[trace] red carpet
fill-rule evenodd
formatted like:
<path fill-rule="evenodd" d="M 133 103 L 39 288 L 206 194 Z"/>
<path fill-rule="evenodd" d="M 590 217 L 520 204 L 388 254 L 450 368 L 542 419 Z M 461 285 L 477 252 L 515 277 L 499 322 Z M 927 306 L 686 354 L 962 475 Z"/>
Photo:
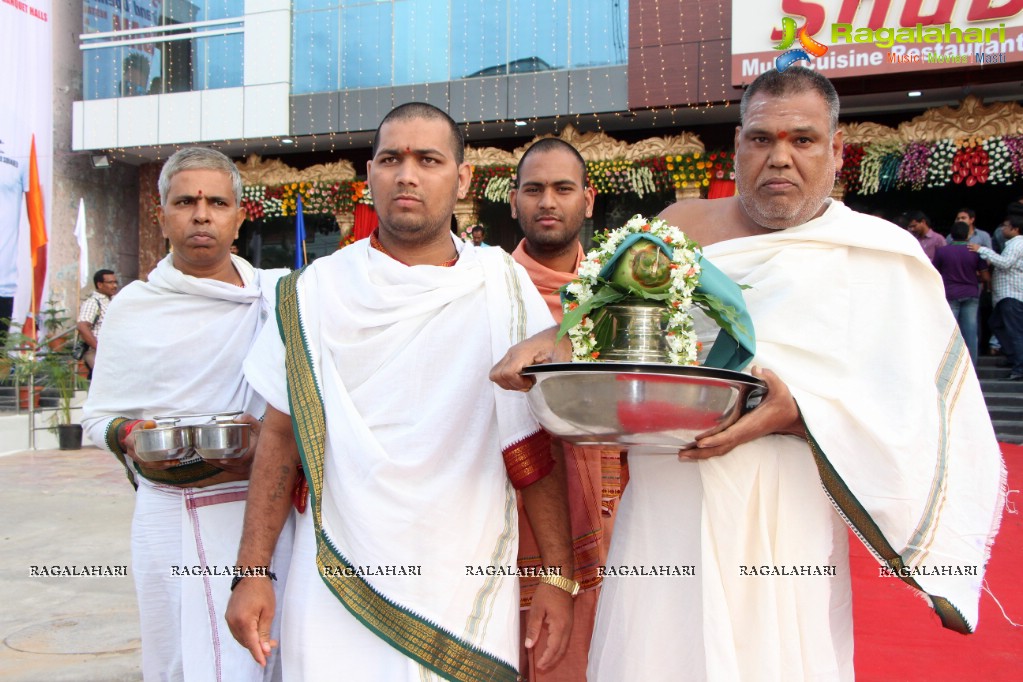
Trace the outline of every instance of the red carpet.
<path fill-rule="evenodd" d="M 1023 627 L 1013 627 L 1004 617 L 991 595 L 982 593 L 978 628 L 974 634 L 965 636 L 943 629 L 933 611 L 907 587 L 895 580 L 878 577 L 877 563 L 852 535 L 850 545 L 854 600 L 855 665 L 858 682 L 958 682 L 978 680 L 997 682 L 1023 681 Z M 986 583 L 1009 617 L 1017 623 L 1023 623 L 1023 492 L 1009 492 L 1010 509 L 1014 503 L 1019 513 L 1004 515 L 987 570 Z M 1010 490 L 1023 490 L 1023 446 L 1003 445 Z"/>

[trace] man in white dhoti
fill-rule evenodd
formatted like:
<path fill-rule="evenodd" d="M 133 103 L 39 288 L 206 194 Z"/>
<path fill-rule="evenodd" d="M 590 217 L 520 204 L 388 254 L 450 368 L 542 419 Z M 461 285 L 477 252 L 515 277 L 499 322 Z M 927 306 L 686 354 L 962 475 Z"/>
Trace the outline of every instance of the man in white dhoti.
<path fill-rule="evenodd" d="M 660 215 L 703 245 L 706 257 L 741 285 L 756 332 L 755 372 L 769 382 L 769 398 L 731 427 L 673 458 L 630 451 L 630 482 L 621 502 L 608 564 L 626 572 L 645 566 L 679 567 L 682 577 L 605 576 L 587 676 L 591 681 L 673 680 L 850 680 L 854 676 L 847 524 L 887 569 L 923 594 L 947 627 L 966 634 L 975 628 L 984 567 L 1002 510 L 1004 475 L 1000 454 L 968 352 L 944 300 L 942 282 L 913 238 L 889 223 L 857 213 L 828 198 L 842 154 L 837 95 L 826 78 L 807 69 L 794 67 L 761 75 L 744 93 L 735 140 L 738 197 L 679 202 Z M 506 386 L 518 387 L 510 360 L 497 370 Z M 537 351 L 525 347 L 519 365 L 530 362 Z"/>
<path fill-rule="evenodd" d="M 238 566 L 266 565 L 301 471 L 309 488 L 309 509 L 299 520 L 283 615 L 282 654 L 286 680 L 515 680 L 519 639 L 515 486 L 521 490 L 548 571 L 534 599 L 525 632 L 530 648 L 545 630 L 547 646 L 537 653 L 544 668 L 563 655 L 571 630 L 572 559 L 562 466 L 552 458 L 548 437 L 530 416 L 522 395 L 498 389 L 486 379 L 489 366 L 513 343 L 552 324 L 549 312 L 524 271 L 499 249 L 474 249 L 454 237 L 449 228 L 456 199 L 465 195 L 471 176 L 459 130 L 445 113 L 427 104 L 411 103 L 394 109 L 379 126 L 367 177 L 380 221 L 377 233 L 281 281 L 276 325 L 267 326 L 246 362 L 247 378 L 270 404 L 257 455 Z M 259 661 L 275 646 L 266 628 L 277 607 L 266 581 L 243 580 L 233 594 L 227 618 L 233 633 Z"/>
<path fill-rule="evenodd" d="M 171 156 L 159 178 L 161 228 L 174 249 L 144 281 L 131 283 L 111 302 L 104 324 L 104 342 L 99 352 L 83 420 L 92 442 L 103 444 L 120 459 L 137 490 L 132 532 L 132 564 L 141 622 L 143 676 L 146 680 L 259 681 L 280 678 L 276 659 L 263 670 L 229 635 L 224 618 L 241 529 L 251 463 L 265 403 L 246 383 L 241 363 L 267 318 L 272 315 L 275 281 L 287 271 L 259 271 L 228 251 L 245 217 L 240 205 L 242 185 L 236 166 L 224 154 L 205 148 L 186 148 Z M 208 461 L 191 454 L 183 460 L 155 463 L 139 460 L 134 449 L 135 435 L 157 416 L 181 417 L 184 425 L 192 415 L 243 412 L 239 420 L 251 424 L 251 448 L 242 458 Z M 279 584 L 284 582 L 287 554 L 274 563 Z"/>

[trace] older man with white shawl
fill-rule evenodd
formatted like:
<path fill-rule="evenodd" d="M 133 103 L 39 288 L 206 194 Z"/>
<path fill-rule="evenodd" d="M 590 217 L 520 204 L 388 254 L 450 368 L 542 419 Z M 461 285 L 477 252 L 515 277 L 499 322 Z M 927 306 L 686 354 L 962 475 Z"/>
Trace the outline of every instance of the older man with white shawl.
<path fill-rule="evenodd" d="M 751 681 L 852 680 L 854 672 L 847 526 L 892 573 L 923 594 L 947 627 L 966 634 L 975 628 L 984 567 L 1001 513 L 1004 468 L 971 361 L 945 301 L 941 280 L 913 239 L 891 224 L 855 213 L 828 197 L 842 153 L 841 133 L 837 131 L 838 97 L 828 80 L 808 69 L 794 67 L 760 76 L 744 93 L 736 139 L 737 198 L 676 203 L 661 214 L 703 245 L 705 257 L 740 284 L 756 331 L 755 373 L 766 378 L 770 392 L 763 403 L 724 432 L 701 439 L 678 459 L 632 450 L 629 456 L 631 479 L 620 508 L 608 563 L 614 566 L 684 566 L 696 569 L 682 578 L 606 576 L 591 648 L 587 679 L 597 682 L 708 680 Z M 502 365 L 502 382 L 514 386 L 514 361 Z"/>
<path fill-rule="evenodd" d="M 379 128 L 367 174 L 381 226 L 377 233 L 281 281 L 277 325 L 266 328 L 246 362 L 246 376 L 271 405 L 256 461 L 239 567 L 260 566 L 270 554 L 300 466 L 310 490 L 309 512 L 299 518 L 284 611 L 282 650 L 285 680 L 299 680 L 515 680 L 518 647 L 517 516 L 513 485 L 522 491 L 527 513 L 536 527 L 545 566 L 561 573 L 543 578 L 527 624 L 527 648 L 547 629 L 547 648 L 538 654 L 544 667 L 563 655 L 571 628 L 572 561 L 563 473 L 551 457 L 549 439 L 530 416 L 522 395 L 498 389 L 487 381 L 487 369 L 513 343 L 552 324 L 549 311 L 524 272 L 501 249 L 475 249 L 454 238 L 448 225 L 457 196 L 464 196 L 470 177 L 457 127 L 445 113 L 428 105 L 412 103 L 391 111 Z M 233 595 L 228 615 L 234 635 L 260 660 L 274 647 L 265 628 L 276 607 L 264 581 L 244 581 Z"/>
<path fill-rule="evenodd" d="M 252 424 L 253 442 L 266 404 L 245 381 L 242 360 L 273 309 L 276 280 L 287 271 L 260 271 L 228 251 L 245 216 L 240 206 L 241 178 L 231 160 L 210 149 L 190 148 L 179 151 L 166 162 L 160 177 L 160 223 L 174 250 L 150 274 L 147 282 L 138 281 L 128 285 L 110 305 L 104 325 L 104 337 L 85 409 L 85 426 L 92 442 L 105 444 L 121 461 L 137 490 L 132 532 L 132 564 L 141 622 L 143 675 L 146 680 L 261 681 L 279 678 L 279 664 L 261 668 L 229 635 L 223 618 L 233 578 L 232 569 L 241 531 L 252 452 L 237 460 L 207 461 L 193 455 L 181 461 L 147 463 L 136 458 L 133 430 L 152 426 L 152 417 L 197 415 L 225 412 L 245 413 L 242 419 Z M 280 582 L 286 574 L 288 542 L 281 545 L 286 554 L 273 565 Z"/>

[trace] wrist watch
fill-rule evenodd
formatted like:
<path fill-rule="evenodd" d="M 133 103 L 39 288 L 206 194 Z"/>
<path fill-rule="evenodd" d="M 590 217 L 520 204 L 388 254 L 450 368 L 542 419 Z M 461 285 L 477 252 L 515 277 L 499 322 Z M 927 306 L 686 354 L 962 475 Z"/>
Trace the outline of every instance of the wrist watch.
<path fill-rule="evenodd" d="M 544 575 L 539 578 L 540 583 L 551 585 L 567 592 L 574 598 L 580 591 L 580 583 L 562 576 L 550 576 Z"/>

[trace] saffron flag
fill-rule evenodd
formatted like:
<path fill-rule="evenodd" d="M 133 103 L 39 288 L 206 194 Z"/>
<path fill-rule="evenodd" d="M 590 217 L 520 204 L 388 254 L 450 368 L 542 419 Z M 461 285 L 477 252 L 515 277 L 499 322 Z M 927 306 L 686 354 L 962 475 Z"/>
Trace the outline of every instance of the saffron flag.
<path fill-rule="evenodd" d="M 30 336 L 36 336 L 36 322 L 41 305 L 41 300 L 46 279 L 47 255 L 47 237 L 45 221 L 44 200 L 40 182 L 35 137 L 33 133 L 31 141 L 29 165 L 29 184 L 26 196 L 27 211 L 30 228 L 30 247 L 32 270 L 32 286 L 29 313 L 23 327 L 23 333 Z"/>
<path fill-rule="evenodd" d="M 80 288 L 87 287 L 89 280 L 89 265 L 88 248 L 86 224 L 86 214 L 84 202 L 84 198 L 80 198 L 78 214 L 74 230 L 74 234 L 79 248 L 79 270 Z"/>
<path fill-rule="evenodd" d="M 306 235 L 304 223 L 303 205 L 300 193 L 297 198 L 296 213 L 295 254 L 294 269 L 297 270 L 301 268 L 305 265 L 305 245 Z"/>

